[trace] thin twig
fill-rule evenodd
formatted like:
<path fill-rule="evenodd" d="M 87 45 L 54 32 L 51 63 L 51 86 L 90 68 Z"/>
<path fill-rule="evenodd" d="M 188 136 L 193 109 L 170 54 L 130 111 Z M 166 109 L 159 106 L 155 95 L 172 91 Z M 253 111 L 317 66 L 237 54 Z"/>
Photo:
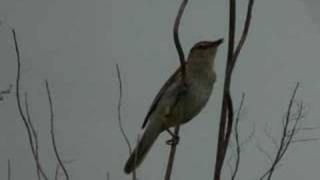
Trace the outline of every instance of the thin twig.
<path fill-rule="evenodd" d="M 20 52 L 17 40 L 15 29 L 12 29 L 12 33 L 14 42 L 16 55 L 17 59 L 17 67 L 16 86 L 16 97 L 18 109 L 20 116 L 22 120 L 27 131 L 27 135 L 28 137 L 29 143 L 33 157 L 35 161 L 37 169 L 39 166 L 42 177 L 46 180 L 48 180 L 48 178 L 46 174 L 41 167 L 41 165 L 38 158 L 36 156 L 36 152 L 35 145 L 33 140 L 32 131 L 25 114 L 24 113 L 22 109 L 22 102 L 20 96 L 20 89 L 21 63 Z"/>
<path fill-rule="evenodd" d="M 320 129 L 320 127 L 304 127 L 302 128 L 297 129 L 300 131 L 305 131 L 318 130 Z"/>
<path fill-rule="evenodd" d="M 295 99 L 296 93 L 299 87 L 299 83 L 297 83 L 295 88 L 294 89 L 293 93 L 288 106 L 287 114 L 285 120 L 285 126 L 283 130 L 283 134 L 281 139 L 279 148 L 276 155 L 274 162 L 271 166 L 270 171 L 268 175 L 267 179 L 270 180 L 273 174 L 274 170 L 274 169 L 278 163 L 280 161 L 287 150 L 291 142 L 292 138 L 294 134 L 294 131 L 292 131 L 291 136 L 290 134 L 289 139 L 285 139 L 287 138 L 287 136 L 289 125 L 291 114 L 293 103 Z M 298 121 L 297 120 L 293 128 L 295 128 Z"/>
<path fill-rule="evenodd" d="M 297 112 L 292 112 L 293 110 L 293 106 L 296 98 L 296 94 L 299 87 L 299 83 L 297 83 L 294 89 L 288 105 L 288 108 L 286 112 L 286 115 L 283 121 L 282 134 L 279 144 L 277 147 L 277 151 L 275 156 L 270 166 L 267 170 L 259 179 L 261 180 L 265 179 L 270 180 L 275 170 L 279 165 L 280 161 L 282 160 L 290 145 L 294 143 L 294 138 L 298 132 L 299 128 L 298 126 L 300 121 L 303 119 L 304 115 L 304 107 L 302 103 L 299 103 L 297 107 Z"/>
<path fill-rule="evenodd" d="M 119 95 L 117 107 L 118 121 L 119 126 L 120 130 L 121 133 L 127 145 L 129 153 L 130 155 L 132 152 L 132 148 L 129 139 L 124 130 L 122 123 L 122 118 L 121 114 L 122 104 L 123 92 L 122 81 L 120 69 L 118 64 L 116 62 L 117 79 L 118 79 L 119 89 Z M 138 179 L 136 177 L 136 172 L 135 167 L 132 174 L 132 179 L 134 180 Z"/>
<path fill-rule="evenodd" d="M 58 163 L 56 164 L 55 173 L 54 180 L 58 180 L 59 178 L 60 168 L 60 164 Z M 67 161 L 63 161 L 64 164 L 69 164 L 74 162 L 75 161 L 77 160 L 69 160 Z"/>
<path fill-rule="evenodd" d="M 311 142 L 320 141 L 320 138 L 306 138 L 304 139 L 296 139 L 292 140 L 292 143 L 296 143 L 307 142 Z"/>
<path fill-rule="evenodd" d="M 264 132 L 267 138 L 269 138 L 275 149 L 276 147 L 276 150 L 279 146 L 277 141 L 272 135 L 268 129 L 269 127 L 267 122 L 264 127 Z"/>
<path fill-rule="evenodd" d="M 31 120 L 31 118 L 29 110 L 29 106 L 27 93 L 25 93 L 25 106 L 27 121 L 31 130 L 34 142 L 35 155 L 34 159 L 35 157 L 36 162 L 40 162 L 39 157 L 39 147 L 38 136 L 34 126 Z M 38 180 L 42 179 L 41 178 L 40 176 L 41 170 L 41 168 L 40 163 L 37 163 L 36 166 L 37 172 L 37 176 Z"/>
<path fill-rule="evenodd" d="M 273 161 L 273 159 L 270 153 L 262 147 L 259 141 L 257 141 L 255 145 L 258 150 L 263 154 L 264 154 L 267 159 L 271 162 Z"/>
<path fill-rule="evenodd" d="M 110 173 L 108 171 L 106 174 L 106 180 L 110 180 Z"/>
<path fill-rule="evenodd" d="M 182 76 L 182 84 L 181 89 L 186 88 L 187 88 L 186 78 L 185 58 L 184 54 L 179 38 L 179 28 L 181 19 L 184 11 L 188 2 L 188 0 L 183 0 L 181 4 L 177 15 L 175 21 L 174 25 L 173 32 L 174 43 L 178 53 L 179 57 L 180 64 Z M 166 171 L 164 179 L 166 180 L 170 180 L 172 172 L 175 156 L 177 145 L 177 143 L 172 143 L 171 145 L 170 152 L 167 165 Z M 180 125 L 177 125 L 175 128 L 174 133 L 175 137 L 179 137 Z M 179 96 L 177 99 L 178 102 L 179 98 Z"/>
<path fill-rule="evenodd" d="M 54 180 L 58 180 L 60 167 L 59 163 L 58 162 L 55 169 L 55 173 Z"/>
<path fill-rule="evenodd" d="M 248 136 L 240 143 L 240 146 L 241 148 L 245 145 L 251 140 L 252 140 L 253 136 L 254 137 L 256 129 L 255 123 L 253 121 L 252 130 Z"/>
<path fill-rule="evenodd" d="M 11 180 L 11 162 L 9 158 L 8 160 L 8 164 L 6 165 L 8 166 L 7 169 L 8 167 L 7 171 L 8 169 L 7 175 L 7 179 L 10 180 Z"/>
<path fill-rule="evenodd" d="M 239 125 L 240 113 L 242 109 L 244 100 L 245 99 L 245 95 L 243 92 L 241 100 L 237 114 L 235 121 L 235 131 L 236 147 L 236 159 L 235 168 L 232 174 L 231 180 L 235 180 L 235 178 L 237 174 L 239 169 L 240 159 L 241 155 L 240 157 L 241 150 L 240 148 L 239 133 Z"/>
<path fill-rule="evenodd" d="M 229 30 L 228 47 L 227 64 L 225 73 L 225 77 L 222 104 L 220 116 L 220 120 L 218 140 L 215 168 L 214 171 L 214 180 L 221 180 L 221 172 L 223 164 L 229 143 L 233 125 L 233 105 L 230 90 L 231 81 L 232 73 L 242 47 L 245 41 L 249 30 L 253 5 L 254 0 L 249 0 L 246 19 L 245 21 L 244 28 L 240 41 L 235 52 L 234 51 L 235 40 L 236 22 L 235 24 L 236 16 L 236 0 L 229 0 Z"/>
<path fill-rule="evenodd" d="M 118 81 L 119 85 L 119 95 L 117 107 L 118 120 L 119 128 L 120 126 L 120 131 L 128 147 L 129 153 L 130 155 L 132 152 L 132 148 L 129 140 L 124 130 L 122 123 L 122 118 L 121 114 L 122 102 L 123 94 L 122 81 L 120 69 L 118 64 L 116 64 L 117 76 Z"/>
<path fill-rule="evenodd" d="M 47 80 L 45 80 L 45 85 L 48 98 L 50 110 L 50 132 L 52 144 L 54 152 L 55 155 L 60 166 L 61 167 L 64 174 L 66 178 L 66 180 L 69 180 L 69 176 L 67 170 L 64 165 L 64 164 L 61 159 L 56 143 L 55 137 L 54 126 L 54 116 L 53 105 L 50 90 L 49 85 Z"/>
<path fill-rule="evenodd" d="M 233 55 L 233 62 L 232 60 L 231 71 L 234 68 L 236 61 L 247 38 L 247 37 L 249 30 L 250 25 L 252 16 L 253 6 L 255 1 L 253 0 L 249 0 L 248 4 L 246 17 L 243 31 L 239 42 L 235 51 Z"/>

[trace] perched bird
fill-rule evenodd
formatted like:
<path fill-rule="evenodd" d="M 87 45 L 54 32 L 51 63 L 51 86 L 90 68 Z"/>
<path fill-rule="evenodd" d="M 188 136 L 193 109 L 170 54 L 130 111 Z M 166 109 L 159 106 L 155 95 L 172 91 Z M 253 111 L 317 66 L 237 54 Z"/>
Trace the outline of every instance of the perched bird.
<path fill-rule="evenodd" d="M 219 46 L 223 41 L 223 38 L 216 41 L 202 41 L 195 44 L 190 51 L 186 64 L 185 89 L 183 84 L 182 77 L 181 68 L 177 69 L 175 73 L 168 79 L 156 96 L 147 114 L 143 123 L 142 128 L 146 128 L 142 137 L 134 151 L 133 151 L 125 165 L 124 172 L 128 174 L 130 173 L 141 164 L 147 153 L 161 132 L 165 131 L 172 127 L 188 122 L 198 114 L 206 104 L 210 96 L 216 79 L 216 75 L 213 69 L 214 67 L 214 61 L 217 50 Z"/>

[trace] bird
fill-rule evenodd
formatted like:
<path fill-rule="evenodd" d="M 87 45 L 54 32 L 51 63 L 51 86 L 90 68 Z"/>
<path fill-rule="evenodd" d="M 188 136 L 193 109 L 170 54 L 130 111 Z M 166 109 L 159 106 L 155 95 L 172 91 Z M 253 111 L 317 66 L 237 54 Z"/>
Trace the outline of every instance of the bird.
<path fill-rule="evenodd" d="M 124 173 L 129 174 L 134 170 L 142 163 L 146 155 L 158 137 L 162 132 L 167 131 L 174 136 L 174 134 L 168 129 L 188 122 L 200 113 L 200 112 L 207 103 L 210 96 L 211 96 L 214 84 L 216 80 L 216 74 L 214 70 L 214 63 L 216 54 L 219 46 L 224 42 L 222 38 L 215 41 L 200 41 L 193 46 L 190 51 L 186 62 L 185 63 L 185 74 L 183 79 L 183 73 L 181 67 L 178 68 L 164 84 L 154 99 L 149 109 L 142 125 L 142 129 L 146 128 L 136 147 L 132 152 L 124 167 Z"/>

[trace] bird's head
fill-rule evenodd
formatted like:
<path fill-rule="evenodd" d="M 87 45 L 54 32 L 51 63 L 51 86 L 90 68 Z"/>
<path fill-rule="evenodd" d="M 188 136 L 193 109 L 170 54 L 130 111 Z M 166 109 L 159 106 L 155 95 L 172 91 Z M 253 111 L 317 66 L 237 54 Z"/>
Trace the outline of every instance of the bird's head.
<path fill-rule="evenodd" d="M 190 52 L 191 53 L 200 54 L 204 54 L 211 53 L 211 54 L 215 52 L 219 46 L 219 45 L 223 43 L 223 39 L 218 39 L 220 40 L 212 41 L 201 41 L 195 44 L 192 48 Z"/>
<path fill-rule="evenodd" d="M 221 45 L 223 43 L 223 39 L 222 38 L 215 41 L 201 41 L 197 43 L 191 48 L 189 56 L 188 61 L 198 61 L 197 63 L 203 63 L 199 61 L 206 61 L 211 64 L 213 63 L 216 52 L 220 44 Z"/>

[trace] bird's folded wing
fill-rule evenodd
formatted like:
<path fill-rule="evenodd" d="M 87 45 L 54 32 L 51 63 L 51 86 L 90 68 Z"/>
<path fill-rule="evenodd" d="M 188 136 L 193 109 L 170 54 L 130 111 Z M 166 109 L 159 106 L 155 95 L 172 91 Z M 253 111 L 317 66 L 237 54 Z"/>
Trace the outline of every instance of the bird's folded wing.
<path fill-rule="evenodd" d="M 142 128 L 144 128 L 148 122 L 149 118 L 154 111 L 157 107 L 159 103 L 159 102 L 163 96 L 173 84 L 175 82 L 177 82 L 180 76 L 180 68 L 178 68 L 171 76 L 162 87 L 158 93 L 153 101 L 149 110 L 146 116 L 142 125 Z"/>

